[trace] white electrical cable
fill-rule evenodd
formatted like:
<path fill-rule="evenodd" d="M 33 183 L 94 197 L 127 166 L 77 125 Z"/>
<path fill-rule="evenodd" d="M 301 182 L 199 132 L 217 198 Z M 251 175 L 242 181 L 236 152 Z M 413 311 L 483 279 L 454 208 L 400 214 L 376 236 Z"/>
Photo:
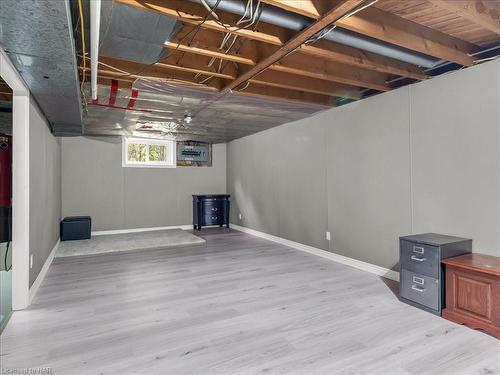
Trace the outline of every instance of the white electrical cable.
<path fill-rule="evenodd" d="M 253 12 L 252 11 L 252 4 L 251 6 L 252 0 L 248 0 L 247 2 L 243 16 L 237 21 L 236 25 L 238 25 L 245 22 L 249 22 L 249 20 L 244 21 L 244 19 L 245 19 L 249 9 L 250 7 L 250 12 Z M 250 14 L 250 19 L 252 18 L 251 13 Z"/>
<path fill-rule="evenodd" d="M 372 1 L 365 3 L 362 5 L 354 9 L 340 18 L 331 26 L 327 29 L 324 29 L 314 36 L 305 42 L 307 44 L 313 43 L 323 38 L 337 27 L 336 23 L 350 17 L 359 12 L 371 6 L 377 2 L 379 0 L 372 0 Z"/>
<path fill-rule="evenodd" d="M 216 20 L 219 20 L 219 17 L 205 1 L 206 0 L 201 0 L 202 5 L 205 7 Z"/>

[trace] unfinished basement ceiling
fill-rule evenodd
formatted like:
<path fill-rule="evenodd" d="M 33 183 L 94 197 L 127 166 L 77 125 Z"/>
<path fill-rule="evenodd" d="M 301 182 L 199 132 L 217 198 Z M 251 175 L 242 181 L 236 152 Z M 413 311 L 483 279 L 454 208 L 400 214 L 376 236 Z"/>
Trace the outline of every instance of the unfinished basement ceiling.
<path fill-rule="evenodd" d="M 120 81 L 115 91 L 112 85 L 100 84 L 98 92 L 99 103 L 89 105 L 85 125 L 85 135 L 119 135 L 156 138 L 174 138 L 178 140 L 188 140 L 219 143 L 235 139 L 282 124 L 307 117 L 329 107 L 306 103 L 259 97 L 239 92 L 229 93 L 217 101 L 211 102 L 211 98 L 219 92 L 214 88 L 169 80 L 162 81 L 143 79 L 136 79 L 133 84 L 120 86 Z M 189 124 L 183 118 L 203 107 Z M 90 86 L 86 85 L 87 95 L 90 95 Z M 134 99 L 134 90 L 137 94 Z"/>
<path fill-rule="evenodd" d="M 100 39 L 98 101 L 89 101 L 90 87 L 85 83 L 85 135 L 136 135 L 213 142 L 224 142 L 308 116 L 328 108 L 429 78 L 447 71 L 469 66 L 500 54 L 500 2 L 496 0 L 378 0 L 341 0 L 337 1 L 309 0 L 294 1 L 286 0 L 103 0 Z M 80 58 L 80 78 L 89 82 L 89 60 L 85 69 Z M 76 40 L 81 50 L 81 36 L 77 31 Z M 84 24 L 88 24 L 88 13 L 85 12 Z M 83 1 L 84 9 L 88 7 L 88 1 Z"/>

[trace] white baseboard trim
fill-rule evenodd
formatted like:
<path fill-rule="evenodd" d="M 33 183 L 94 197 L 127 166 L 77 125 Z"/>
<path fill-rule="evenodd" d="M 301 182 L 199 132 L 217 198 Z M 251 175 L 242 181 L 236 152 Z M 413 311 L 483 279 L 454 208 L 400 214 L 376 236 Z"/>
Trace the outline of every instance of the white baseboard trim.
<path fill-rule="evenodd" d="M 186 230 L 193 229 L 193 225 L 177 225 L 173 226 L 156 227 L 144 228 L 137 228 L 129 229 L 113 230 L 99 231 L 95 231 L 91 233 L 92 236 L 109 235 L 118 234 L 135 233 L 151 231 L 167 230 L 172 229 L 179 229 Z"/>
<path fill-rule="evenodd" d="M 37 292 L 42 282 L 45 277 L 52 262 L 59 246 L 60 242 L 59 238 L 51 251 L 37 277 L 32 285 L 29 290 L 29 303 L 30 305 Z"/>
<path fill-rule="evenodd" d="M 399 281 L 399 272 L 358 260 L 320 249 L 272 235 L 252 229 L 234 224 L 230 224 L 230 227 L 236 230 L 246 233 L 288 246 L 293 248 L 299 250 L 318 256 L 343 264 L 386 278 L 397 281 Z"/>

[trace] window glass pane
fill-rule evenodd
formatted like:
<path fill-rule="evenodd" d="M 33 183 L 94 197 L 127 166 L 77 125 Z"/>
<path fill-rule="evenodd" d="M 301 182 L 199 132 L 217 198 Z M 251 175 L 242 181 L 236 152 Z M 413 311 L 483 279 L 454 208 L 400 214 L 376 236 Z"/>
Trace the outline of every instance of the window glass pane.
<path fill-rule="evenodd" d="M 130 143 L 128 146 L 128 151 L 127 160 L 131 162 L 146 162 L 146 158 L 147 146 L 144 144 Z"/>
<path fill-rule="evenodd" d="M 149 148 L 149 161 L 151 161 L 162 162 L 166 160 L 166 156 L 167 152 L 166 147 L 165 145 L 150 145 Z"/>

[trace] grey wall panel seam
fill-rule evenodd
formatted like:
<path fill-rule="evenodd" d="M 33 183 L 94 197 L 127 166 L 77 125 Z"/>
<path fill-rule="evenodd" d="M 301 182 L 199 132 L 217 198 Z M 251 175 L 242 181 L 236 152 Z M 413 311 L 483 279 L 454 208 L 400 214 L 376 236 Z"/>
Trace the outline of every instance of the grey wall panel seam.
<path fill-rule="evenodd" d="M 498 196 L 498 234 L 497 255 L 500 255 L 500 104 L 497 107 L 497 111 L 498 119 L 497 117 L 498 125 L 498 143 L 497 147 L 498 155 L 498 190 L 497 188 Z M 497 88 L 498 90 L 497 95 L 500 101 L 500 59 L 497 59 L 497 66 L 498 64 L 497 75 L 498 84 Z"/>
<path fill-rule="evenodd" d="M 410 203 L 409 201 L 410 207 L 410 225 L 411 233 L 414 233 L 414 208 L 413 185 L 413 161 L 412 138 L 412 87 L 408 85 L 408 129 L 409 135 L 408 139 L 409 153 L 409 189 Z"/>
<path fill-rule="evenodd" d="M 323 134 L 324 142 L 324 154 L 325 164 L 324 183 L 325 189 L 326 211 L 326 231 L 330 232 L 330 236 L 327 245 L 329 251 L 333 252 L 333 237 L 330 230 L 330 212 L 329 205 L 330 203 L 328 189 L 329 174 L 328 169 L 329 152 L 328 141 L 328 129 L 329 131 L 328 124 L 324 126 L 324 136 Z M 326 232 L 325 237 L 326 239 Z"/>

